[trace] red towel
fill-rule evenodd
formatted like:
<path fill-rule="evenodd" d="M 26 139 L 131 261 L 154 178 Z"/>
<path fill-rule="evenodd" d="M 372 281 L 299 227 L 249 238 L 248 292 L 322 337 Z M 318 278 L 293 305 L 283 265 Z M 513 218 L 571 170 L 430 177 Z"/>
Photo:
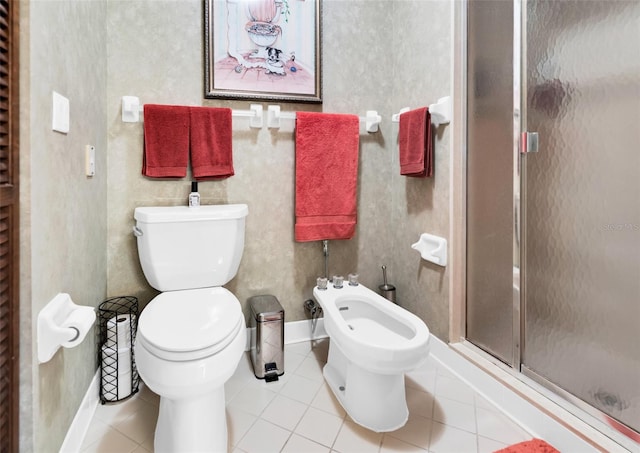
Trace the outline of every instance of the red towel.
<path fill-rule="evenodd" d="M 503 449 L 501 449 L 493 453 L 560 453 L 559 451 L 550 445 L 546 442 L 540 439 L 533 439 L 531 440 L 512 445 Z"/>
<path fill-rule="evenodd" d="M 210 178 L 225 178 L 234 175 L 232 152 L 232 110 L 227 108 L 190 107 L 191 125 L 191 163 L 193 175 L 195 179 Z"/>
<path fill-rule="evenodd" d="M 433 176 L 433 158 L 430 114 L 427 107 L 424 107 L 400 114 L 399 135 L 399 149 L 400 171 L 401 175 L 416 177 Z"/>
<path fill-rule="evenodd" d="M 355 234 L 358 161 L 359 143 L 359 118 L 353 115 L 304 112 L 297 112 L 296 116 L 295 215 L 295 241 L 302 242 L 330 239 L 350 239 Z"/>
<path fill-rule="evenodd" d="M 144 145 L 142 174 L 151 178 L 186 177 L 189 154 L 189 107 L 146 104 L 144 108 Z"/>

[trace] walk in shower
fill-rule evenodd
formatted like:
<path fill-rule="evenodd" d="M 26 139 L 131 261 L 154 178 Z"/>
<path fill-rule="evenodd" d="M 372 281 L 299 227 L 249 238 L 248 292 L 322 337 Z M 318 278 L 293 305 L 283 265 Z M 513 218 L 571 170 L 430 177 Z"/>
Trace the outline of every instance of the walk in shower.
<path fill-rule="evenodd" d="M 589 415 L 640 443 L 640 267 L 640 1 L 469 0 L 467 7 L 467 262 L 466 339 L 521 374 L 556 392 Z"/>

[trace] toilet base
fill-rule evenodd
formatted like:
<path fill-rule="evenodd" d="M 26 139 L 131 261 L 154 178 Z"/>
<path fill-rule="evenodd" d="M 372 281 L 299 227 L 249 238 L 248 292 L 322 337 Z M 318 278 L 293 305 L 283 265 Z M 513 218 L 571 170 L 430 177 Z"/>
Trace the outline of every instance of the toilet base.
<path fill-rule="evenodd" d="M 154 440 L 154 451 L 159 453 L 194 452 L 214 452 L 227 453 L 227 430 L 225 406 L 224 385 L 211 392 L 190 399 L 172 400 L 161 396 L 159 411 Z"/>
<path fill-rule="evenodd" d="M 392 374 L 381 374 L 368 371 L 348 360 L 340 348 L 334 341 L 330 341 L 328 362 L 323 369 L 323 374 L 327 383 L 345 410 L 354 421 L 368 429 L 378 432 L 384 432 L 393 431 L 400 428 L 406 424 L 409 413 L 407 408 L 404 381 L 404 373 Z"/>

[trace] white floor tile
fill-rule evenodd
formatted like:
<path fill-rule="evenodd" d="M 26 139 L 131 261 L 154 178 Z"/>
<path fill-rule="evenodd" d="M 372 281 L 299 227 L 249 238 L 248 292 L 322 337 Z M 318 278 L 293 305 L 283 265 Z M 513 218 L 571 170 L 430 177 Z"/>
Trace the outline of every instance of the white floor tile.
<path fill-rule="evenodd" d="M 319 380 L 313 380 L 300 376 L 294 374 L 294 375 L 289 376 L 288 382 L 285 384 L 280 393 L 286 396 L 301 402 L 308 405 L 313 400 L 319 389 L 322 386 L 323 382 Z"/>
<path fill-rule="evenodd" d="M 269 453 L 278 452 L 283 448 L 290 435 L 291 432 L 259 418 L 237 445 L 237 447 L 247 452 L 256 453 Z"/>
<path fill-rule="evenodd" d="M 333 392 L 325 382 L 318 391 L 315 397 L 311 402 L 311 406 L 324 411 L 341 418 L 345 418 L 346 412 L 333 393 Z"/>
<path fill-rule="evenodd" d="M 433 395 L 430 393 L 415 389 L 416 388 L 406 387 L 405 392 L 407 400 L 407 404 L 410 416 L 415 415 L 426 417 L 431 419 L 433 415 L 434 399 Z"/>
<path fill-rule="evenodd" d="M 293 431 L 306 411 L 308 407 L 307 405 L 282 395 L 277 395 L 274 399 L 264 411 L 261 416 L 261 418 L 291 431 Z"/>
<path fill-rule="evenodd" d="M 305 356 L 312 350 L 312 346 L 310 341 L 304 341 L 302 342 L 286 344 L 285 347 L 285 355 L 289 353 L 293 353 L 298 354 Z"/>
<path fill-rule="evenodd" d="M 475 434 L 436 422 L 433 422 L 429 451 L 433 453 L 477 453 L 477 437 Z"/>
<path fill-rule="evenodd" d="M 341 418 L 335 416 L 317 409 L 310 407 L 305 414 L 295 429 L 294 432 L 306 438 L 328 447 L 332 446 L 343 422 Z"/>
<path fill-rule="evenodd" d="M 428 451 L 395 438 L 385 434 L 383 438 L 382 443 L 380 450 L 380 453 L 396 453 L 400 452 L 413 453 L 427 453 Z"/>
<path fill-rule="evenodd" d="M 345 420 L 333 446 L 333 450 L 342 453 L 377 453 L 379 450 L 383 434 L 374 432 L 364 428 L 350 420 Z"/>
<path fill-rule="evenodd" d="M 433 420 L 451 426 L 476 434 L 476 425 L 475 406 L 442 397 L 436 397 L 434 404 Z"/>
<path fill-rule="evenodd" d="M 244 411 L 259 416 L 262 412 L 275 397 L 276 393 L 266 388 L 266 384 L 262 381 L 256 380 L 258 382 L 245 386 L 243 390 L 233 397 L 227 404 Z"/>
<path fill-rule="evenodd" d="M 106 423 L 98 419 L 94 418 L 91 423 L 88 429 L 84 439 L 81 448 L 82 451 L 88 446 L 104 437 L 106 434 L 112 427 Z"/>
<path fill-rule="evenodd" d="M 435 386 L 437 374 L 436 366 L 428 362 L 417 369 L 407 373 L 405 377 L 405 386 L 410 387 L 433 394 L 435 391 Z"/>
<path fill-rule="evenodd" d="M 82 450 L 83 453 L 112 453 L 116 452 L 121 453 L 128 453 L 132 452 L 139 447 L 139 444 L 113 428 L 110 428 L 101 438 Z"/>
<path fill-rule="evenodd" d="M 160 397 L 148 388 L 144 383 L 145 382 L 140 381 L 139 390 L 139 395 L 138 397 L 146 402 L 157 406 L 159 405 Z"/>
<path fill-rule="evenodd" d="M 292 434 L 284 448 L 280 451 L 283 453 L 329 453 L 330 449 L 317 443 L 300 436 L 294 433 Z"/>
<path fill-rule="evenodd" d="M 108 424 L 114 424 L 125 420 L 136 413 L 139 410 L 140 406 L 136 395 L 130 399 L 120 402 L 114 403 L 98 404 L 95 413 L 95 418 L 96 418 Z"/>
<path fill-rule="evenodd" d="M 229 445 L 236 446 L 248 431 L 258 418 L 258 417 L 233 406 L 227 405 L 226 410 L 228 441 Z"/>
<path fill-rule="evenodd" d="M 285 349 L 284 364 L 285 374 L 290 374 L 295 373 L 299 366 L 306 359 L 306 355 L 294 353 L 295 352 L 287 352 Z"/>
<path fill-rule="evenodd" d="M 475 391 L 472 389 L 465 383 L 457 377 L 451 377 L 444 375 L 438 374 L 436 381 L 435 396 L 438 397 L 440 396 L 461 402 L 473 405 L 475 404 Z"/>
<path fill-rule="evenodd" d="M 486 438 L 482 436 L 478 436 L 478 453 L 493 453 L 496 451 L 507 447 L 509 445 L 494 441 L 496 440 Z"/>
<path fill-rule="evenodd" d="M 476 413 L 478 430 L 478 434 L 480 435 L 508 445 L 530 439 L 532 437 L 528 433 L 503 414 L 498 412 L 481 408 L 476 408 Z"/>
<path fill-rule="evenodd" d="M 229 402 L 237 395 L 248 385 L 248 381 L 245 377 L 241 377 L 237 375 L 234 375 L 224 384 L 225 400 L 227 404 Z"/>
<path fill-rule="evenodd" d="M 432 421 L 430 419 L 418 416 L 411 416 L 405 425 L 401 428 L 395 431 L 385 433 L 385 438 L 392 437 L 400 440 L 424 450 L 428 450 L 430 439 Z"/>
<path fill-rule="evenodd" d="M 139 444 L 143 442 L 154 433 L 158 416 L 158 406 L 154 405 L 143 400 L 141 400 L 141 404 L 137 412 L 130 417 L 122 421 L 112 424 L 113 427 Z"/>
<path fill-rule="evenodd" d="M 307 356 L 296 370 L 294 374 L 305 377 L 312 380 L 316 380 L 323 381 L 322 369 L 325 363 L 318 361 L 313 354 Z"/>
<path fill-rule="evenodd" d="M 329 338 L 325 338 L 317 340 L 311 342 L 311 351 L 308 355 L 314 357 L 320 362 L 325 363 L 327 362 L 329 346 L 330 342 Z"/>

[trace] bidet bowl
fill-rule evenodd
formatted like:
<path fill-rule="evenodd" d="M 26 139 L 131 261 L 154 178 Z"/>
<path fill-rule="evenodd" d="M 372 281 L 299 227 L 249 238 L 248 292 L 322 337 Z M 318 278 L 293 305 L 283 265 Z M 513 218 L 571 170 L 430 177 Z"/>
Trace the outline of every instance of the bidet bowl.
<path fill-rule="evenodd" d="M 428 357 L 430 334 L 428 328 L 420 318 L 386 299 L 363 285 L 347 286 L 337 290 L 330 285 L 327 290 L 314 289 L 314 296 L 324 311 L 324 326 L 332 341 L 336 341 L 349 359 L 363 368 L 373 372 L 388 374 L 402 373 L 414 369 L 422 364 Z"/>

